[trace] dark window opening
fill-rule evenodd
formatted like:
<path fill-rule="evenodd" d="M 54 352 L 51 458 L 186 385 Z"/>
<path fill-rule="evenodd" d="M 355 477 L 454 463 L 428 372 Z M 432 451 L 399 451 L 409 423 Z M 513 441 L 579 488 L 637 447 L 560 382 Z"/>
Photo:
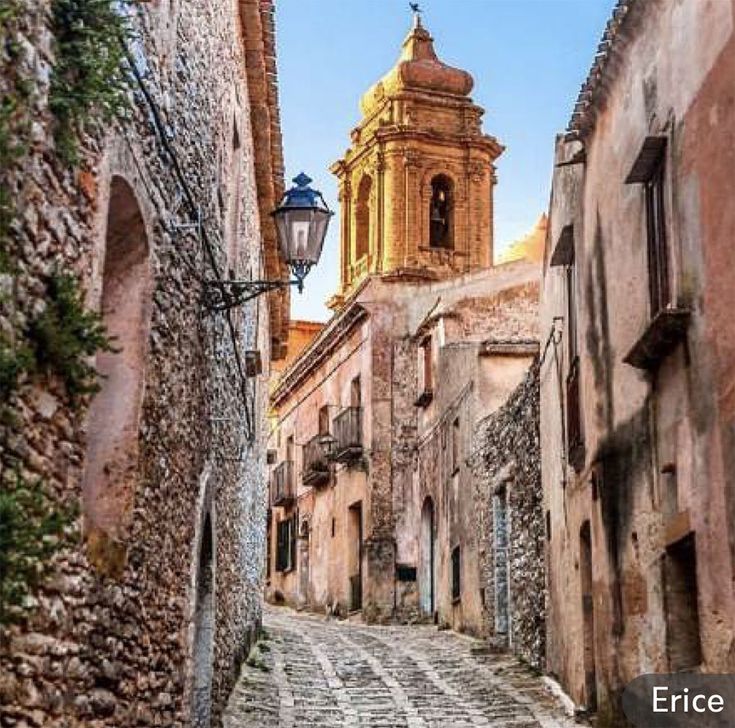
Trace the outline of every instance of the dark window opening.
<path fill-rule="evenodd" d="M 432 345 L 432 340 L 431 336 L 426 336 L 422 341 L 418 350 L 418 397 L 416 403 L 419 406 L 425 406 L 429 404 L 433 397 Z"/>
<path fill-rule="evenodd" d="M 453 231 L 453 183 L 446 175 L 438 175 L 431 180 L 431 197 L 429 214 L 430 226 L 430 246 L 436 248 L 443 248 L 450 249 L 454 247 Z"/>
<path fill-rule="evenodd" d="M 694 668 L 700 665 L 702 659 L 699 621 L 695 542 L 694 533 L 667 547 L 664 565 L 666 622 L 667 632 L 666 644 L 670 671 L 674 672 Z"/>
<path fill-rule="evenodd" d="M 461 445 L 460 440 L 460 422 L 459 418 L 455 418 L 452 427 L 452 475 L 456 474 L 460 468 Z"/>
<path fill-rule="evenodd" d="M 351 380 L 350 395 L 350 407 L 361 407 L 362 403 L 361 385 L 361 381 L 360 376 L 357 376 Z"/>
<path fill-rule="evenodd" d="M 319 421 L 318 428 L 319 435 L 327 435 L 330 433 L 329 410 L 328 405 L 323 405 L 319 410 Z"/>
<path fill-rule="evenodd" d="M 579 473 L 584 465 L 585 451 L 582 427 L 580 389 L 580 361 L 578 356 L 571 363 L 566 385 L 566 402 L 567 454 L 569 463 Z"/>
<path fill-rule="evenodd" d="M 331 536 L 335 538 L 336 532 L 336 519 L 332 517 L 331 524 Z"/>
<path fill-rule="evenodd" d="M 371 229 L 370 199 L 372 188 L 372 179 L 368 176 L 364 176 L 361 181 L 358 190 L 358 195 L 356 209 L 356 221 L 355 260 L 358 260 L 369 253 L 372 230 Z"/>
<path fill-rule="evenodd" d="M 459 545 L 452 550 L 452 597 L 453 601 L 458 601 L 461 597 L 461 549 Z"/>
<path fill-rule="evenodd" d="M 552 529 L 551 524 L 550 512 L 548 509 L 545 514 L 546 537 L 547 541 L 551 540 Z"/>
<path fill-rule="evenodd" d="M 652 317 L 669 306 L 671 302 L 671 295 L 669 275 L 669 255 L 667 243 L 664 193 L 665 169 L 664 157 L 662 154 L 650 178 L 645 185 L 647 236 L 649 279 L 650 312 Z"/>
<path fill-rule="evenodd" d="M 277 523 L 276 571 L 284 572 L 289 571 L 295 568 L 296 560 L 297 513 L 291 517 Z"/>

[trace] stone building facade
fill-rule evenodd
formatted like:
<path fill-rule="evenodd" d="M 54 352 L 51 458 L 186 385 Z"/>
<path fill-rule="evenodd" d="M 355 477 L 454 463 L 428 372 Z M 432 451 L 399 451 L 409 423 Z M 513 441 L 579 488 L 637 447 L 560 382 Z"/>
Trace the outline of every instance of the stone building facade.
<path fill-rule="evenodd" d="M 522 381 L 499 409 L 478 423 L 473 434 L 472 459 L 476 531 L 480 543 L 479 556 L 480 578 L 484 595 L 485 632 L 496 646 L 510 649 L 535 668 L 545 669 L 546 610 L 545 537 L 539 427 L 540 415 L 539 360 L 535 359 Z"/>
<path fill-rule="evenodd" d="M 271 1 L 149 2 L 131 6 L 127 47 L 132 105 L 127 118 L 83 135 L 76 165 L 65 164 L 55 149 L 48 88 L 58 70 L 58 42 L 43 3 L 24 3 L 13 30 L 21 56 L 14 69 L 34 90 L 27 100 L 32 121 L 27 149 L 2 171 L 4 189 L 12 190 L 16 212 L 4 250 L 12 260 L 4 275 L 0 317 L 4 345 L 11 344 L 50 303 L 53 271 L 70 272 L 80 283 L 88 308 L 99 311 L 115 346 L 97 354 L 100 392 L 73 399 L 58 375 L 23 374 L 10 402 L 13 416 L 2 420 L 3 488 L 17 475 L 41 488 L 54 504 L 79 504 L 79 516 L 68 525 L 69 541 L 54 557 L 53 568 L 14 623 L 3 626 L 0 652 L 0 712 L 2 725 L 61 726 L 214 725 L 260 622 L 266 504 L 265 459 L 268 361 L 286 352 L 288 296 L 282 292 L 226 313 L 210 310 L 221 285 L 210 283 L 230 277 L 278 278 L 284 275 L 269 214 L 282 196 L 282 162 L 275 69 L 273 9 Z M 9 94 L 13 81 L 8 71 L 0 81 Z"/>
<path fill-rule="evenodd" d="M 598 711 L 602 724 L 620 721 L 619 695 L 624 685 L 640 674 L 690 670 L 730 674 L 735 667 L 733 571 L 733 378 L 735 371 L 731 251 L 735 219 L 732 205 L 735 54 L 734 3 L 685 0 L 675 3 L 626 0 L 617 5 L 566 134 L 557 139 L 548 242 L 542 294 L 542 338 L 551 349 L 541 370 L 542 471 L 548 534 L 548 665 L 577 703 Z"/>
<path fill-rule="evenodd" d="M 277 379 L 271 398 L 275 427 L 272 436 L 270 551 L 267 597 L 273 601 L 342 614 L 359 610 L 367 621 L 428 620 L 478 634 L 485 634 L 484 586 L 474 487 L 481 488 L 469 464 L 476 423 L 498 409 L 521 382 L 537 350 L 538 264 L 525 260 L 520 247 L 514 263 L 492 266 L 492 192 L 495 181 L 494 162 L 503 147 L 480 129 L 481 110 L 467 97 L 473 82 L 466 72 L 448 67 L 436 57 L 431 36 L 416 17 L 396 66 L 362 98 L 363 119 L 352 135 L 353 145 L 332 169 L 340 180 L 341 220 L 341 274 L 339 291 L 330 301 L 335 314 Z M 299 327 L 298 342 L 304 339 L 304 326 Z M 528 236 L 537 244 L 544 234 Z"/>

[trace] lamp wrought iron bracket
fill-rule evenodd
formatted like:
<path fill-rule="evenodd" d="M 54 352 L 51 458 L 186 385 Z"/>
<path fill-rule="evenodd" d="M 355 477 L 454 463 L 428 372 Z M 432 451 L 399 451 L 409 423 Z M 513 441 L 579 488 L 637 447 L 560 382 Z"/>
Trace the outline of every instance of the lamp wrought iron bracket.
<path fill-rule="evenodd" d="M 298 277 L 292 280 L 267 281 L 259 280 L 211 280 L 205 282 L 204 298 L 205 305 L 210 312 L 222 312 L 242 305 L 268 292 L 293 285 L 297 286 L 301 292 L 303 288 L 303 279 Z"/>
<path fill-rule="evenodd" d="M 194 219 L 187 222 L 177 222 L 172 219 L 168 226 L 171 233 L 175 235 L 187 231 L 195 230 L 198 236 L 200 236 L 202 227 L 203 219 L 201 208 L 197 206 L 195 217 Z"/>

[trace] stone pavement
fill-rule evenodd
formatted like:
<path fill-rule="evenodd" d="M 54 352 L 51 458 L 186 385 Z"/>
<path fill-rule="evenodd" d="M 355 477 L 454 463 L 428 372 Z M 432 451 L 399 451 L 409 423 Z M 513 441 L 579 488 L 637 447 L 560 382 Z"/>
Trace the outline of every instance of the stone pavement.
<path fill-rule="evenodd" d="M 544 683 L 507 655 L 489 654 L 483 642 L 430 626 L 404 626 L 376 627 L 350 621 L 342 622 L 283 609 L 265 608 L 264 625 L 267 635 L 245 665 L 224 717 L 224 728 L 316 727 L 375 728 L 461 728 L 467 726 L 506 726 L 516 728 L 567 728 L 575 723 L 566 717 Z"/>

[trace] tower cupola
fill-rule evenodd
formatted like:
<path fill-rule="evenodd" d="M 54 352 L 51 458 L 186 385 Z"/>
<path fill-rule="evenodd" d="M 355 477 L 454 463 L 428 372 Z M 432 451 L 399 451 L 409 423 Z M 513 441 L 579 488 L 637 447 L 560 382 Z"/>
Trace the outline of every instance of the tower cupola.
<path fill-rule="evenodd" d="M 339 180 L 341 213 L 341 290 L 332 303 L 335 308 L 366 275 L 379 274 L 387 278 L 436 280 L 491 266 L 492 262 L 492 191 L 496 180 L 494 162 L 504 149 L 495 138 L 481 132 L 482 109 L 470 99 L 474 79 L 467 71 L 449 66 L 438 58 L 432 37 L 417 12 L 395 66 L 364 94 L 360 103 L 362 119 L 351 135 L 351 146 L 331 168 Z"/>

